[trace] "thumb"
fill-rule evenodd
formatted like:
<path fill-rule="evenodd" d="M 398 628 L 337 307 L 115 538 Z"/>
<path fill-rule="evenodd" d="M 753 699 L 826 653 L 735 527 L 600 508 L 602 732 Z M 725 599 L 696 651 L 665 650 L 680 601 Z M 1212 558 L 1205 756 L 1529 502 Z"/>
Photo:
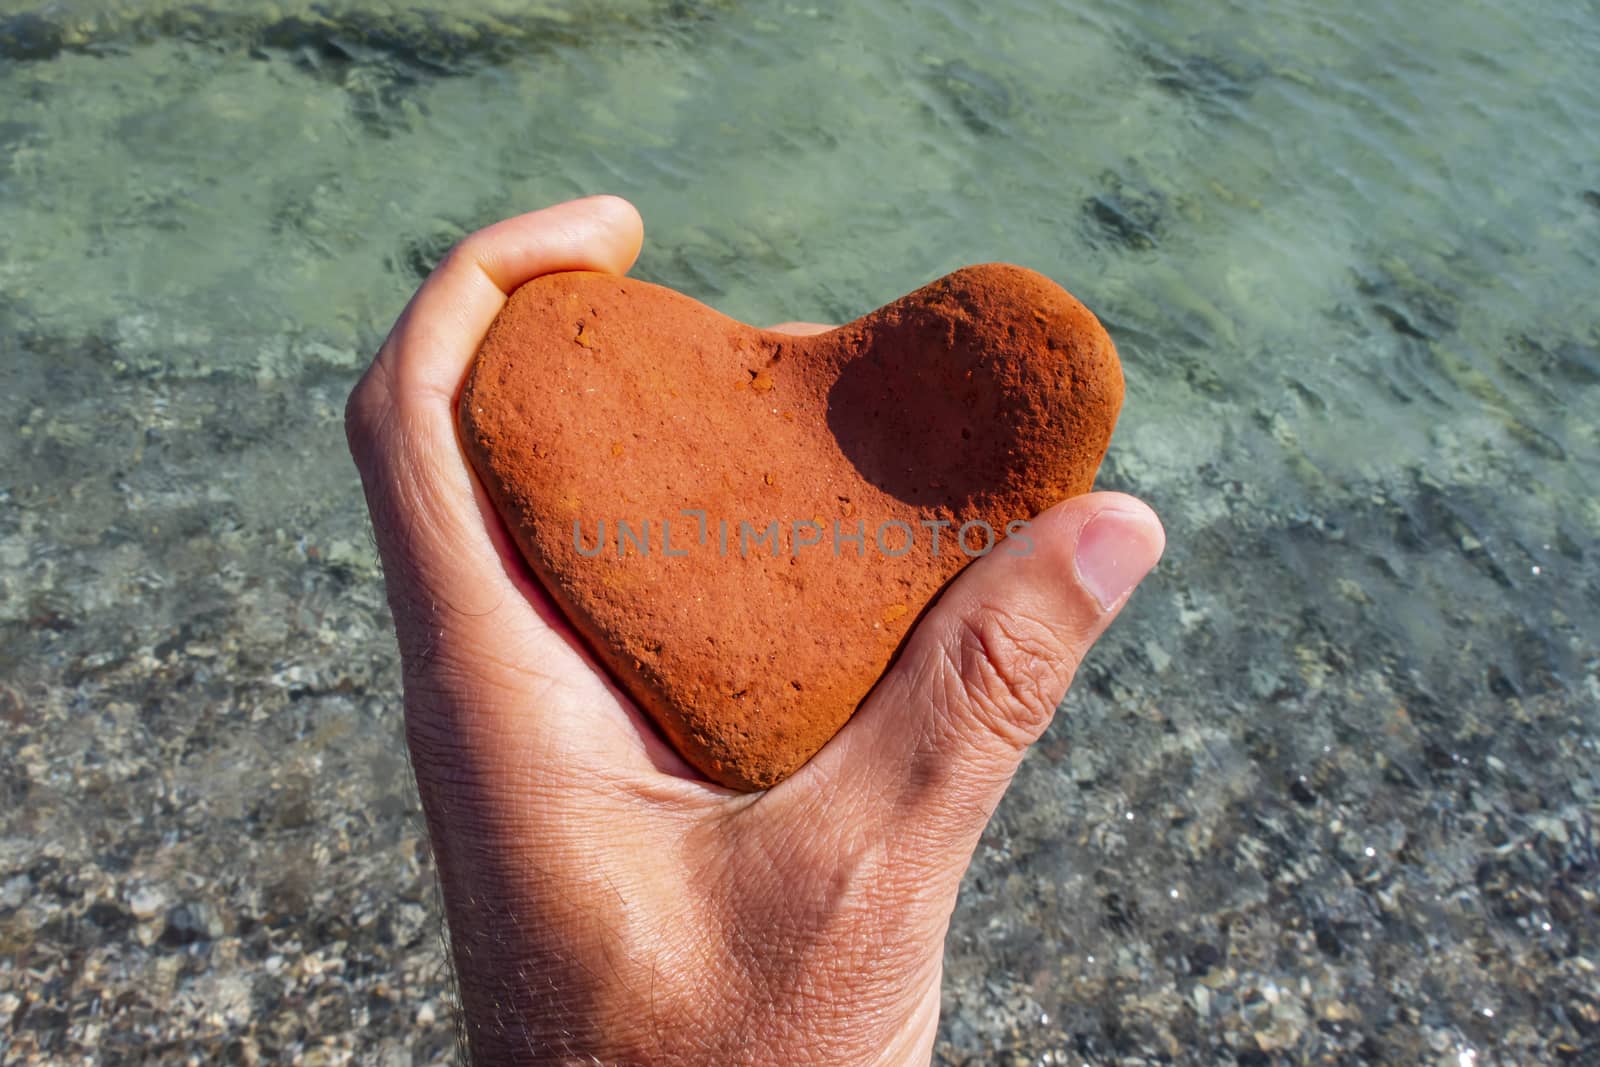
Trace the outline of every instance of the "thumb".
<path fill-rule="evenodd" d="M 943 592 L 904 644 L 899 658 L 833 744 L 819 754 L 823 774 L 852 801 L 853 810 L 876 815 L 883 832 L 896 839 L 937 840 L 951 847 L 948 859 L 964 865 L 1028 747 L 1045 731 L 1084 657 L 1162 553 L 1166 535 L 1150 507 L 1124 494 L 1099 493 L 1068 500 L 1040 514 L 1021 532 L 966 568 Z"/>

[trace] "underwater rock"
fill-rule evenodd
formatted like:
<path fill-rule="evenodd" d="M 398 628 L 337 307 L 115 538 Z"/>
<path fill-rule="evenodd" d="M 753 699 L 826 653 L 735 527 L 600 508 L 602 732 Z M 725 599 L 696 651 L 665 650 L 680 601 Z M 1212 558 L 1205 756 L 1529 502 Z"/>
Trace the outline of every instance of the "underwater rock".
<path fill-rule="evenodd" d="M 971 559 L 990 551 L 1032 551 L 1025 522 L 1055 502 L 1090 490 L 1119 412 L 1124 382 L 1113 344 L 1093 314 L 1048 278 L 1020 267 L 995 264 L 961 269 L 850 324 L 811 337 L 747 327 L 671 289 L 617 276 L 579 272 L 544 276 L 519 288 L 492 325 L 465 383 L 457 412 L 467 453 L 531 568 L 608 669 L 692 765 L 719 783 L 741 789 L 766 788 L 790 775 L 835 734 L 874 685 L 928 601 Z"/>

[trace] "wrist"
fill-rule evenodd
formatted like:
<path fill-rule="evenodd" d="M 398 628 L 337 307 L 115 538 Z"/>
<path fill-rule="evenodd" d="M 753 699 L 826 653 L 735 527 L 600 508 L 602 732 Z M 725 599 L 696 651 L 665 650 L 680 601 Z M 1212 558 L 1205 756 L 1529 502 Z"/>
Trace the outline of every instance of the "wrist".
<path fill-rule="evenodd" d="M 526 1067 L 531 1064 L 644 1065 L 651 1067 L 698 1067 L 708 1063 L 738 1067 L 783 1063 L 795 1067 L 926 1067 L 932 1057 L 940 1011 L 940 969 L 893 1001 L 902 1010 L 873 1011 L 862 998 L 843 991 L 836 997 L 778 997 L 754 987 L 736 989 L 723 974 L 701 962 L 686 962 L 671 971 L 667 961 L 637 969 L 602 952 L 585 953 L 586 966 L 553 951 L 529 951 L 513 962 L 503 958 L 504 939 L 479 937 L 456 944 L 464 1029 L 474 1067 Z"/>

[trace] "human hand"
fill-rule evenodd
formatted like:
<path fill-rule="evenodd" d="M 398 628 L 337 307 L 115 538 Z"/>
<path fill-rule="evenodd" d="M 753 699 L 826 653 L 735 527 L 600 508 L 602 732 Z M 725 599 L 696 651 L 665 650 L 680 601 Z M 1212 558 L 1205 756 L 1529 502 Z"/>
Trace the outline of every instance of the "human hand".
<path fill-rule="evenodd" d="M 1102 492 L 1066 501 L 1032 520 L 1032 554 L 992 553 L 971 563 L 939 596 L 878 686 L 839 734 L 792 778 L 761 794 L 736 794 L 700 779 L 607 678 L 531 574 L 471 472 L 455 434 L 454 399 L 478 345 L 512 289 L 537 275 L 564 270 L 627 271 L 643 240 L 639 215 L 623 200 L 597 196 L 504 221 L 464 239 L 413 297 L 347 405 L 347 430 L 372 516 L 402 656 L 407 739 L 439 871 L 468 1040 L 476 1063 L 823 1064 L 928 1062 L 936 1033 L 943 941 L 962 873 L 1026 749 L 1045 730 L 1081 659 L 1161 553 L 1165 537 L 1153 512 L 1132 497 Z"/>

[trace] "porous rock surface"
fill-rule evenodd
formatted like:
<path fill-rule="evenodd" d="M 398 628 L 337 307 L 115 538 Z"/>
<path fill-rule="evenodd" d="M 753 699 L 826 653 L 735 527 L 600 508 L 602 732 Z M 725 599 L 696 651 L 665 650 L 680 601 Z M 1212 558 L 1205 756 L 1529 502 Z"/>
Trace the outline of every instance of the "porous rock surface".
<path fill-rule="evenodd" d="M 843 327 L 807 338 L 743 325 L 673 290 L 618 276 L 581 272 L 547 275 L 518 288 L 489 331 L 462 391 L 458 417 L 467 453 L 532 569 L 607 668 L 692 764 L 716 782 L 740 789 L 766 788 L 790 775 L 835 734 L 878 680 L 921 611 L 956 572 L 983 551 L 1028 551 L 1025 522 L 1056 501 L 1090 490 L 1119 411 L 1124 383 L 1113 344 L 1092 313 L 1054 282 L 1019 266 L 965 267 Z"/>

